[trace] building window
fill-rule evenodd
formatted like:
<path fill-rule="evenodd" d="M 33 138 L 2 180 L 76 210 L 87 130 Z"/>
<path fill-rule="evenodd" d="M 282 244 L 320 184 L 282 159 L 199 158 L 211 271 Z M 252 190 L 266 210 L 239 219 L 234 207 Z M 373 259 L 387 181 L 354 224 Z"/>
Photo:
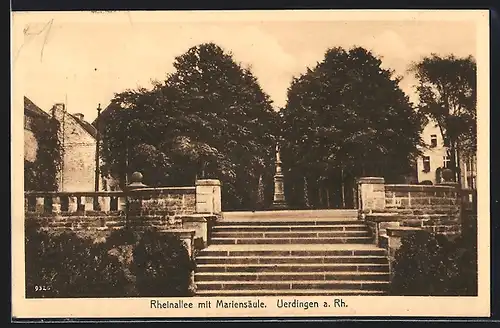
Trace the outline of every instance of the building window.
<path fill-rule="evenodd" d="M 432 136 L 431 134 L 431 147 L 436 147 L 437 145 L 437 135 L 433 134 Z"/>
<path fill-rule="evenodd" d="M 423 171 L 426 172 L 430 172 L 430 156 L 423 156 Z"/>
<path fill-rule="evenodd" d="M 449 168 L 451 160 L 450 162 L 450 160 L 449 156 L 445 155 L 447 156 L 443 156 L 443 167 L 445 168 Z"/>

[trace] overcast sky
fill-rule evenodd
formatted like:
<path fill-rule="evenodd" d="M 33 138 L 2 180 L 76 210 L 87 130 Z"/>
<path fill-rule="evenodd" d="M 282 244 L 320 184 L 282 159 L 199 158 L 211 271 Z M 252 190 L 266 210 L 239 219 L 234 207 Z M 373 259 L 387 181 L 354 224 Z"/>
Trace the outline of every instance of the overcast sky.
<path fill-rule="evenodd" d="M 251 66 L 264 91 L 269 94 L 277 107 L 286 104 L 286 91 L 293 77 L 301 73 L 322 59 L 327 48 L 338 46 L 349 48 L 356 45 L 372 50 L 374 54 L 382 58 L 383 67 L 394 69 L 397 74 L 406 76 L 400 85 L 412 100 L 416 100 L 412 87 L 415 81 L 406 73 L 409 63 L 433 52 L 444 55 L 453 53 L 458 56 L 476 55 L 476 30 L 473 22 L 461 21 L 338 21 L 302 21 L 186 22 L 170 22 L 135 20 L 133 12 L 116 21 L 88 23 L 59 19 L 57 14 L 53 15 L 52 23 L 40 22 L 26 25 L 24 42 L 13 50 L 14 55 L 13 70 L 24 70 L 24 94 L 47 112 L 54 103 L 65 102 L 70 113 L 82 112 L 88 121 L 95 119 L 97 103 L 106 108 L 115 93 L 128 88 L 149 87 L 151 79 L 163 79 L 166 73 L 172 71 L 174 58 L 187 51 L 190 47 L 203 42 L 213 42 L 234 54 L 234 60 Z"/>

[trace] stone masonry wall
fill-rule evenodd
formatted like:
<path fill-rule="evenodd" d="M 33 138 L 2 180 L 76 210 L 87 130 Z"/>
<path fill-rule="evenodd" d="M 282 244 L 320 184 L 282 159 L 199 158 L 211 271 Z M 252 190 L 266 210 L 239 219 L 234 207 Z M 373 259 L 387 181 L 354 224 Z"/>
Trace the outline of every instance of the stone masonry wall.
<path fill-rule="evenodd" d="M 65 230 L 70 230 L 85 234 L 105 235 L 114 229 L 120 229 L 128 225 L 137 229 L 148 227 L 156 227 L 162 229 L 175 229 L 182 228 L 182 216 L 189 215 L 195 213 L 196 201 L 195 187 L 183 187 L 181 188 L 162 188 L 131 191 L 127 194 L 118 192 L 112 193 L 103 192 L 96 194 L 101 208 L 95 208 L 95 200 L 91 193 L 34 193 L 25 197 L 25 217 L 27 221 L 36 221 L 44 228 L 55 232 Z M 128 210 L 126 206 L 126 197 L 128 197 Z"/>
<path fill-rule="evenodd" d="M 385 208 L 410 209 L 448 209 L 457 205 L 459 205 L 459 190 L 452 186 L 447 186 L 435 185 L 431 186 L 427 185 L 403 185 L 385 184 Z"/>
<path fill-rule="evenodd" d="M 397 213 L 399 217 L 400 226 L 405 227 L 416 227 L 421 228 L 430 232 L 450 235 L 459 234 L 461 230 L 460 195 L 459 191 L 455 186 L 403 185 L 385 185 L 386 205 L 385 211 Z"/>
<path fill-rule="evenodd" d="M 373 233 L 376 237 L 377 242 L 383 242 L 387 228 L 398 229 L 417 228 L 444 235 L 455 236 L 462 233 L 461 210 L 461 199 L 460 190 L 454 185 L 429 185 L 383 184 L 383 178 L 360 178 L 359 183 L 360 201 L 361 207 L 359 212 L 361 217 L 371 228 Z M 379 203 L 382 196 L 383 205 L 373 206 L 372 197 Z M 373 192 L 376 186 L 378 192 Z"/>
<path fill-rule="evenodd" d="M 156 227 L 161 229 L 182 228 L 182 216 L 196 213 L 196 198 L 195 187 L 180 187 L 178 188 L 154 188 L 156 189 L 145 188 L 133 191 L 129 199 L 129 220 L 134 225 L 138 224 L 140 225 L 144 224 L 144 221 L 149 221 L 147 225 Z"/>

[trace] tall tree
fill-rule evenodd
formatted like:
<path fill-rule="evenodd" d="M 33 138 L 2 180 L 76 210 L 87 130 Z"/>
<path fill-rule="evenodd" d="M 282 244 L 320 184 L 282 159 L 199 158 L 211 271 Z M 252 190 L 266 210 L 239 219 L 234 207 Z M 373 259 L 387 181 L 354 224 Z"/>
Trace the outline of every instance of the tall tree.
<path fill-rule="evenodd" d="M 288 100 L 283 112 L 283 132 L 286 143 L 283 156 L 288 172 L 294 172 L 293 175 L 306 176 L 307 187 L 314 191 L 322 185 L 333 189 L 328 195 L 336 195 L 336 206 L 352 199 L 346 192 L 354 188 L 354 178 L 366 175 L 375 175 L 384 176 L 389 181 L 395 181 L 401 176 L 414 171 L 412 161 L 418 153 L 417 145 L 421 143 L 420 134 L 423 123 L 421 116 L 413 109 L 408 98 L 398 86 L 400 78 L 394 77 L 392 71 L 381 68 L 381 60 L 365 49 L 358 47 L 347 50 L 340 48 L 327 49 L 323 60 L 298 77 L 294 78 L 288 90 Z M 304 183 L 297 179 L 297 187 L 292 189 L 291 199 L 296 199 L 300 189 L 304 189 Z M 310 199 L 311 203 L 319 206 L 319 191 L 309 195 L 318 195 L 315 199 Z M 349 188 L 343 183 L 348 183 Z"/>
<path fill-rule="evenodd" d="M 476 153 L 476 101 L 477 95 L 476 78 L 476 60 L 471 56 L 460 58 L 450 55 L 442 57 L 435 54 L 431 54 L 420 61 L 411 65 L 410 69 L 415 75 L 418 80 L 417 90 L 419 95 L 419 109 L 435 121 L 439 127 L 445 144 L 449 145 L 448 154 L 451 162 L 449 167 L 454 171 L 456 181 L 460 182 L 460 158 L 459 154 L 463 152 L 470 155 Z"/>
<path fill-rule="evenodd" d="M 250 70 L 242 67 L 234 61 L 232 55 L 213 43 L 207 43 L 190 48 L 186 53 L 176 58 L 174 64 L 176 70 L 162 82 L 155 82 L 152 90 L 127 91 L 116 95 L 112 103 L 115 107 L 113 120 L 109 120 L 104 135 L 104 155 L 106 162 L 112 164 L 112 172 L 124 171 L 119 168 L 128 166 L 128 173 L 133 170 L 142 171 L 152 185 L 192 185 L 196 178 L 218 178 L 224 183 L 223 201 L 226 208 L 236 208 L 253 207 L 261 174 L 268 196 L 272 190 L 272 168 L 277 121 L 277 114 L 273 109 L 268 95 L 264 93 Z"/>

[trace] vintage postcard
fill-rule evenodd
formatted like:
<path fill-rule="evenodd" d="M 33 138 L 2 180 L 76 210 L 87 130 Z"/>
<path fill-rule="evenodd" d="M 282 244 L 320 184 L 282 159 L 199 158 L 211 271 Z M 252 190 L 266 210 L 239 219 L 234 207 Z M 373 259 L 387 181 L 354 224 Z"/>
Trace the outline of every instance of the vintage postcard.
<path fill-rule="evenodd" d="M 12 205 L 12 302 L 14 318 L 249 318 L 401 316 L 424 317 L 486 317 L 490 315 L 489 109 L 489 12 L 484 10 L 449 10 L 391 11 L 293 10 L 289 11 L 197 11 L 13 12 L 12 17 Z"/>

